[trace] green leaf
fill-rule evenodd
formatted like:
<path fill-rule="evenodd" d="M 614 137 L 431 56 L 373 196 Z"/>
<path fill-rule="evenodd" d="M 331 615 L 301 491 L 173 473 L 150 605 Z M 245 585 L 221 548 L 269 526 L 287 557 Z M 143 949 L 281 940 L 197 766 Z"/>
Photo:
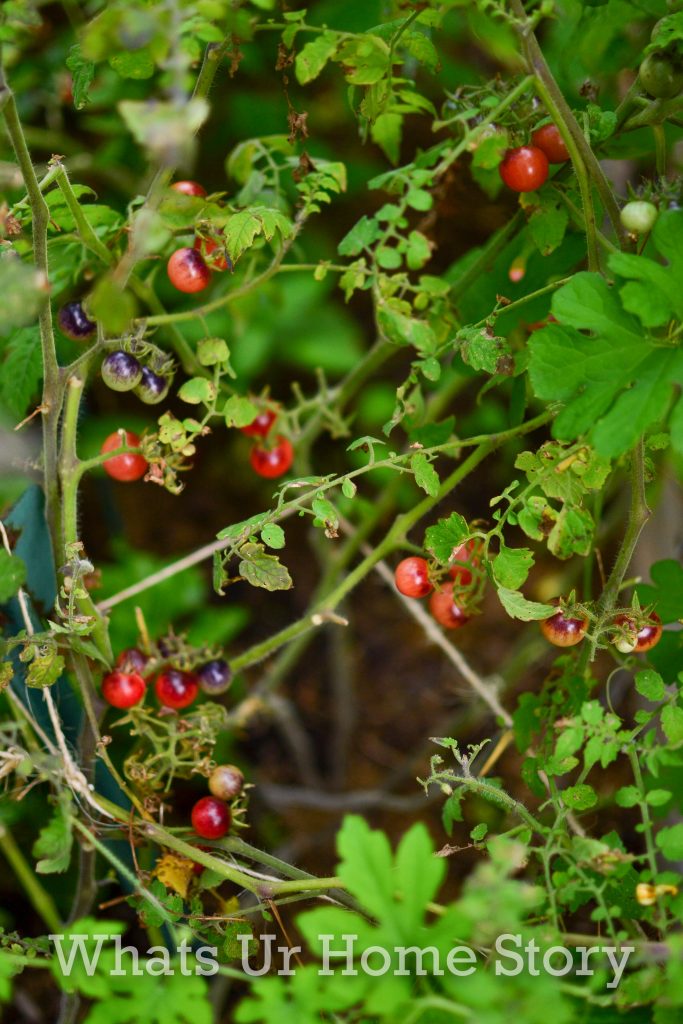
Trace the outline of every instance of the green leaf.
<path fill-rule="evenodd" d="M 512 372 L 513 366 L 508 343 L 505 338 L 497 337 L 489 328 L 473 328 L 467 327 L 457 333 L 456 340 L 460 345 L 460 353 L 464 362 L 476 370 L 498 375 L 508 375 Z"/>
<path fill-rule="evenodd" d="M 341 487 L 343 495 L 348 499 L 353 499 L 357 492 L 357 486 L 354 481 L 347 478 L 345 478 L 342 483 L 342 487 Z"/>
<path fill-rule="evenodd" d="M 664 806 L 672 799 L 673 795 L 671 791 L 663 789 L 652 789 L 647 793 L 646 798 L 648 805 L 654 807 L 660 807 Z"/>
<path fill-rule="evenodd" d="M 637 692 L 650 701 L 655 702 L 662 700 L 666 693 L 664 681 L 658 673 L 651 669 L 647 669 L 636 672 L 635 681 Z"/>
<path fill-rule="evenodd" d="M 202 97 L 195 97 L 188 100 L 177 101 L 147 100 L 123 100 L 118 103 L 118 108 L 122 118 L 137 142 L 146 148 L 152 159 L 166 167 L 185 166 L 192 161 L 196 145 L 196 134 L 209 115 L 208 101 Z"/>
<path fill-rule="evenodd" d="M 31 402 L 36 399 L 43 372 L 41 340 L 38 326 L 16 330 L 8 343 L 0 367 L 0 405 L 18 422 L 28 413 Z"/>
<path fill-rule="evenodd" d="M 683 565 L 672 558 L 655 563 L 651 566 L 650 573 L 652 584 L 639 584 L 636 590 L 642 607 L 653 605 L 664 624 L 672 623 L 683 617 Z"/>
<path fill-rule="evenodd" d="M 355 815 L 346 816 L 337 835 L 337 850 L 341 859 L 338 868 L 338 873 L 344 886 L 351 895 L 355 896 L 368 911 L 381 920 L 394 908 L 393 858 L 388 838 L 383 832 L 372 830 L 365 820 Z"/>
<path fill-rule="evenodd" d="M 415 935 L 423 925 L 427 906 L 437 895 L 446 873 L 446 864 L 444 859 L 435 857 L 433 844 L 426 826 L 422 823 L 415 823 L 402 838 L 396 852 L 394 882 L 396 906 L 392 913 L 401 919 L 404 935 Z"/>
<path fill-rule="evenodd" d="M 327 63 L 335 55 L 340 39 L 340 34 L 326 30 L 311 41 L 305 44 L 296 56 L 295 63 L 295 74 L 299 83 L 303 85 L 317 78 Z"/>
<path fill-rule="evenodd" d="M 389 300 L 379 306 L 377 310 L 377 319 L 381 330 L 389 340 L 401 345 L 410 345 L 420 352 L 431 355 L 436 346 L 436 337 L 430 325 L 424 321 L 407 315 L 398 308 L 394 300 Z"/>
<path fill-rule="evenodd" d="M 430 496 L 435 497 L 439 494 L 440 480 L 437 473 L 432 464 L 423 452 L 417 452 L 412 456 L 410 464 L 417 484 L 421 488 Z"/>
<path fill-rule="evenodd" d="M 33 265 L 22 261 L 13 251 L 0 251 L 0 293 L 3 297 L 3 313 L 0 323 L 0 336 L 11 334 L 15 330 L 36 321 L 40 304 L 46 300 L 48 285 L 44 275 Z"/>
<path fill-rule="evenodd" d="M 68 791 L 63 791 L 49 821 L 41 830 L 32 851 L 34 857 L 39 858 L 36 867 L 36 871 L 41 874 L 62 873 L 69 867 L 73 840 L 71 818 L 71 797 Z"/>
<path fill-rule="evenodd" d="M 256 237 L 262 234 L 268 240 L 272 239 L 275 233 L 279 232 L 283 238 L 289 238 L 293 229 L 291 221 L 280 211 L 260 206 L 255 206 L 247 210 L 240 211 L 229 218 L 225 230 L 226 247 L 230 259 L 234 262 L 252 245 Z"/>
<path fill-rule="evenodd" d="M 381 228 L 375 219 L 363 216 L 342 239 L 338 246 L 339 255 L 352 256 L 359 255 L 365 248 L 369 248 L 381 235 Z"/>
<path fill-rule="evenodd" d="M 259 411 L 257 407 L 247 399 L 241 396 L 233 395 L 226 401 L 223 411 L 227 427 L 242 427 L 251 424 L 257 416 Z"/>
<path fill-rule="evenodd" d="M 567 207 L 554 194 L 541 192 L 534 199 L 534 209 L 528 221 L 528 230 L 530 236 L 541 255 L 547 256 L 560 246 L 564 238 L 569 219 Z"/>
<path fill-rule="evenodd" d="M 553 424 L 554 437 L 569 440 L 586 433 L 602 456 L 615 457 L 630 449 L 638 438 L 653 424 L 660 421 L 668 405 L 673 385 L 683 380 L 683 352 L 658 347 L 644 335 L 638 320 L 623 309 L 617 296 L 600 274 L 578 273 L 553 296 L 552 310 L 559 322 L 534 332 L 529 342 L 529 375 L 535 394 L 544 401 L 560 401 L 565 404 Z M 580 331 L 594 332 L 590 337 Z"/>
<path fill-rule="evenodd" d="M 480 823 L 473 828 L 470 833 L 470 838 L 475 842 L 479 842 L 484 839 L 488 831 L 488 825 L 485 823 Z"/>
<path fill-rule="evenodd" d="M 667 268 L 645 256 L 626 253 L 612 253 L 608 260 L 609 268 L 621 277 L 631 280 L 619 290 L 624 308 L 637 316 L 646 327 L 657 327 L 665 325 L 671 318 L 683 319 L 683 294 L 677 283 L 683 274 L 683 211 L 666 211 L 659 216 L 652 232 L 651 239 L 657 249 L 669 262 Z"/>
<path fill-rule="evenodd" d="M 500 551 L 493 561 L 492 565 L 494 576 L 497 584 L 511 590 L 518 590 L 526 580 L 530 570 L 534 563 L 533 553 L 528 548 L 509 548 L 502 544 Z"/>
<path fill-rule="evenodd" d="M 26 566 L 21 558 L 11 555 L 0 547 L 0 604 L 4 603 L 16 594 L 19 589 L 26 581 Z"/>
<path fill-rule="evenodd" d="M 574 810 L 580 811 L 589 809 L 597 804 L 597 795 L 593 787 L 587 784 L 579 784 L 581 785 L 571 786 L 562 792 L 562 799 L 566 806 Z"/>
<path fill-rule="evenodd" d="M 336 535 L 339 524 L 339 520 L 337 512 L 333 504 L 321 495 L 317 495 L 313 500 L 311 506 L 315 516 L 331 535 Z"/>
<path fill-rule="evenodd" d="M 497 593 L 501 603 L 510 617 L 524 621 L 536 621 L 545 619 L 552 615 L 557 609 L 551 605 L 530 601 L 524 598 L 520 592 L 499 586 Z"/>
<path fill-rule="evenodd" d="M 74 105 L 77 110 L 82 109 L 89 101 L 89 89 L 95 74 L 95 64 L 83 56 L 80 45 L 76 43 L 70 50 L 65 63 L 72 75 L 72 89 Z"/>
<path fill-rule="evenodd" d="M 109 64 L 121 77 L 139 80 L 151 79 L 155 71 L 155 63 L 151 53 L 146 47 L 138 50 L 119 53 L 109 57 Z"/>
<path fill-rule="evenodd" d="M 656 837 L 656 844 L 662 852 L 665 858 L 671 861 L 678 861 L 683 860 L 683 824 L 680 823 L 673 826 L 661 829 Z"/>
<path fill-rule="evenodd" d="M 198 343 L 197 350 L 197 355 L 200 363 L 204 366 L 212 366 L 227 363 L 229 359 L 229 349 L 227 343 L 221 338 L 204 338 Z"/>
<path fill-rule="evenodd" d="M 669 704 L 661 710 L 661 720 L 662 728 L 666 737 L 670 744 L 679 745 L 683 740 L 683 709 L 675 705 Z"/>
<path fill-rule="evenodd" d="M 616 794 L 615 799 L 618 806 L 624 808 L 631 808 L 637 806 L 641 799 L 641 794 L 637 787 L 633 786 L 627 786 L 619 789 Z"/>
<path fill-rule="evenodd" d="M 103 276 L 98 281 L 90 298 L 90 310 L 94 318 L 100 321 L 106 333 L 114 336 L 124 334 L 129 328 L 130 324 L 136 313 L 136 302 L 130 293 L 121 289 L 119 285 L 111 277 Z"/>
<path fill-rule="evenodd" d="M 421 268 L 428 262 L 431 257 L 431 246 L 427 237 L 417 230 L 412 230 L 408 236 L 406 254 L 406 261 L 410 270 L 417 270 Z"/>
<path fill-rule="evenodd" d="M 287 590 L 292 588 L 293 584 L 291 577 L 286 567 L 281 563 L 277 557 L 266 553 L 263 545 L 249 542 L 243 545 L 237 552 L 240 558 L 239 571 L 240 575 L 253 586 L 265 589 L 269 591 Z"/>
<path fill-rule="evenodd" d="M 49 649 L 44 653 L 37 656 L 29 663 L 26 679 L 27 687 L 42 688 L 53 685 L 61 676 L 65 668 L 64 658 L 51 649 Z"/>
<path fill-rule="evenodd" d="M 216 396 L 216 388 L 212 381 L 202 377 L 195 377 L 185 382 L 178 391 L 178 397 L 183 401 L 189 404 L 200 404 L 211 405 Z"/>
<path fill-rule="evenodd" d="M 455 549 L 469 536 L 470 530 L 468 523 L 460 514 L 454 512 L 446 519 L 441 519 L 434 525 L 427 528 L 425 532 L 424 548 L 442 565 L 448 564 Z"/>
<path fill-rule="evenodd" d="M 274 523 L 270 523 L 263 527 L 261 531 L 261 538 L 264 544 L 273 549 L 282 549 L 285 545 L 285 534 L 283 529 L 278 525 Z"/>
<path fill-rule="evenodd" d="M 370 132 L 372 140 L 381 148 L 390 162 L 396 164 L 399 160 L 403 121 L 403 115 L 395 111 L 388 111 L 380 114 L 371 125 Z M 414 269 L 422 265 L 418 263 Z"/>

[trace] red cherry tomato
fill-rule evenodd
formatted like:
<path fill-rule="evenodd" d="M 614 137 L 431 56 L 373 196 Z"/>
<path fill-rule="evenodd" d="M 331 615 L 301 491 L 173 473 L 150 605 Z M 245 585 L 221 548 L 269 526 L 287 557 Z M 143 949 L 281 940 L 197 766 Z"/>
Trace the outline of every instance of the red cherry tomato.
<path fill-rule="evenodd" d="M 542 186 L 547 179 L 549 166 L 547 157 L 542 150 L 534 146 L 524 146 L 508 150 L 499 168 L 500 175 L 504 183 L 510 188 L 517 192 L 531 192 Z"/>
<path fill-rule="evenodd" d="M 465 625 L 471 617 L 459 604 L 454 601 L 453 594 L 454 582 L 445 582 L 440 591 L 434 591 L 430 598 L 429 607 L 431 613 L 435 620 L 448 629 L 458 629 Z"/>
<path fill-rule="evenodd" d="M 262 477 L 270 479 L 278 478 L 288 471 L 294 461 L 294 450 L 290 441 L 280 435 L 274 447 L 268 448 L 257 445 L 252 450 L 250 454 L 250 462 L 255 472 Z"/>
<path fill-rule="evenodd" d="M 124 482 L 133 482 L 144 476 L 148 468 L 148 464 L 146 460 L 140 453 L 126 452 L 107 459 L 103 464 L 104 471 L 113 479 Z M 123 443 L 120 433 L 114 432 L 106 438 L 101 447 L 101 454 L 119 449 Z M 136 433 L 125 431 L 125 444 L 132 448 L 140 445 L 140 438 Z"/>
<path fill-rule="evenodd" d="M 247 436 L 258 437 L 265 437 L 270 431 L 277 418 L 277 414 L 272 409 L 263 409 L 250 424 L 240 428 L 241 432 Z"/>
<path fill-rule="evenodd" d="M 421 598 L 432 592 L 433 586 L 429 578 L 428 562 L 423 558 L 414 556 L 402 560 L 395 569 L 395 584 L 400 593 L 410 598 Z"/>
<path fill-rule="evenodd" d="M 188 246 L 175 251 L 168 260 L 167 269 L 169 279 L 174 287 L 183 293 L 195 293 L 203 290 L 209 285 L 211 278 L 211 273 L 200 253 Z"/>
<path fill-rule="evenodd" d="M 449 575 L 453 580 L 457 580 L 462 586 L 468 586 L 472 581 L 473 575 L 470 566 L 474 568 L 479 565 L 479 558 L 475 555 L 480 551 L 481 545 L 473 538 L 453 549 L 451 557 L 451 562 L 457 563 L 451 566 L 449 570 Z"/>
<path fill-rule="evenodd" d="M 532 136 L 533 145 L 543 151 L 550 163 L 562 163 L 567 161 L 570 157 L 569 152 L 556 125 L 548 123 L 535 131 Z"/>
<path fill-rule="evenodd" d="M 218 839 L 225 835 L 230 828 L 231 820 L 231 813 L 229 807 L 223 801 L 211 796 L 206 796 L 197 801 L 192 810 L 191 815 L 192 826 L 197 834 L 206 839 Z"/>
<path fill-rule="evenodd" d="M 584 617 L 569 617 L 560 609 L 556 613 L 540 623 L 541 632 L 549 642 L 558 647 L 573 647 L 582 641 L 586 633 L 588 625 L 588 619 Z"/>
<path fill-rule="evenodd" d="M 653 611 L 649 617 L 649 621 L 638 630 L 636 622 L 628 615 L 622 614 L 615 617 L 614 623 L 626 632 L 633 634 L 632 640 L 622 635 L 621 639 L 614 640 L 615 645 L 625 654 L 631 651 L 642 653 L 650 650 L 659 643 L 662 636 L 663 630 L 660 617 Z"/>
<path fill-rule="evenodd" d="M 140 675 L 134 672 L 126 672 L 115 670 L 104 677 L 102 684 L 102 695 L 109 704 L 119 709 L 128 709 L 136 705 L 143 699 L 146 689 L 145 681 Z"/>
<path fill-rule="evenodd" d="M 191 196 L 204 197 L 207 195 L 206 190 L 199 183 L 189 180 L 183 180 L 175 182 L 171 186 L 172 189 L 179 193 Z"/>
<path fill-rule="evenodd" d="M 219 247 L 218 243 L 214 240 L 201 238 L 197 236 L 194 243 L 194 249 L 198 251 L 205 257 L 209 259 L 211 268 L 217 271 L 225 271 L 228 269 L 232 269 L 232 265 L 226 257 L 220 254 L 213 256 L 213 254 Z"/>
<path fill-rule="evenodd" d="M 186 708 L 193 703 L 199 693 L 199 682 L 194 674 L 176 669 L 170 668 L 158 675 L 155 684 L 155 691 L 160 704 L 177 710 Z"/>

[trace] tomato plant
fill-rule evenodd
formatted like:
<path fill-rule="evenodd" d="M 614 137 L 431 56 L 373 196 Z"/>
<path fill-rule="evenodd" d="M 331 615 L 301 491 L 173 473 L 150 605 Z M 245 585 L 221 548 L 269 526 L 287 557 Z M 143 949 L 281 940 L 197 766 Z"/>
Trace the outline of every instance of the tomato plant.
<path fill-rule="evenodd" d="M 11 1024 L 251 1023 L 504 1021 L 669 1024 L 680 1016 L 683 831 L 683 570 L 680 559 L 683 386 L 683 15 L 668 0 L 356 0 L 295 4 L 261 0 L 93 0 L 86 4 L 10 0 L 0 9 L 0 295 L 0 421 L 3 467 L 0 489 L 0 1008 Z M 323 971 L 327 942 L 337 953 L 353 938 L 358 972 Z M 207 947 L 215 970 L 198 970 Z"/>

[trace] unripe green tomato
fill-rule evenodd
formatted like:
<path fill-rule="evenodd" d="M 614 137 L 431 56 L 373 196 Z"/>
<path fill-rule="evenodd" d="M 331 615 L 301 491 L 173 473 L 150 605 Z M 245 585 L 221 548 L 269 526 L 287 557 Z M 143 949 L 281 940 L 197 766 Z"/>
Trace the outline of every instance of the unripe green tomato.
<path fill-rule="evenodd" d="M 657 209 L 655 205 L 649 202 L 640 200 L 627 203 L 622 209 L 620 213 L 621 222 L 625 229 L 634 234 L 644 234 L 650 231 L 654 225 L 658 215 Z"/>
<path fill-rule="evenodd" d="M 655 52 L 647 55 L 640 66 L 640 81 L 645 91 L 652 97 L 656 99 L 667 99 L 677 97 L 683 90 L 683 66 L 677 64 L 663 52 Z"/>

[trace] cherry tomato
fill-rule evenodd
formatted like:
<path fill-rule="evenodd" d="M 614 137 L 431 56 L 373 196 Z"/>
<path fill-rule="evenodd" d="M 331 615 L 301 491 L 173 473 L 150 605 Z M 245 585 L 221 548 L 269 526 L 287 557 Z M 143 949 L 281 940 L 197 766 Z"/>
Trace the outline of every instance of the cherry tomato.
<path fill-rule="evenodd" d="M 445 582 L 440 590 L 436 590 L 430 597 L 429 606 L 430 611 L 435 620 L 448 629 L 458 629 L 465 625 L 471 617 L 453 598 L 454 582 Z"/>
<path fill-rule="evenodd" d="M 60 309 L 57 318 L 59 327 L 63 334 L 75 341 L 85 341 L 92 337 L 96 331 L 96 324 L 88 318 L 80 302 L 75 301 L 68 303 Z"/>
<path fill-rule="evenodd" d="M 103 464 L 104 471 L 113 479 L 124 482 L 133 482 L 144 476 L 148 468 L 148 464 L 146 460 L 140 453 L 126 452 L 107 459 Z M 101 447 L 101 453 L 118 450 L 124 443 L 130 447 L 138 447 L 140 443 L 139 435 L 125 430 L 125 442 L 123 442 L 119 432 L 113 433 L 106 438 Z"/>
<path fill-rule="evenodd" d="M 170 668 L 158 675 L 155 684 L 155 691 L 160 704 L 177 710 L 186 708 L 193 703 L 199 693 L 199 682 L 194 674 L 176 669 Z"/>
<path fill-rule="evenodd" d="M 500 175 L 504 183 L 510 188 L 517 192 L 531 192 L 542 186 L 547 179 L 549 166 L 546 154 L 540 149 L 534 146 L 524 146 L 508 150 L 499 168 Z"/>
<path fill-rule="evenodd" d="M 642 653 L 650 650 L 658 644 L 662 636 L 663 630 L 660 617 L 652 611 L 647 622 L 638 629 L 636 621 L 628 615 L 622 614 L 615 617 L 614 624 L 620 628 L 620 633 L 612 640 L 616 647 L 623 653 Z"/>
<path fill-rule="evenodd" d="M 216 250 L 220 248 L 218 243 L 211 239 L 204 239 L 197 236 L 194 243 L 194 249 L 200 252 L 204 257 L 208 259 L 211 269 L 219 271 L 233 270 L 232 261 L 219 251 L 217 255 L 213 255 Z"/>
<path fill-rule="evenodd" d="M 133 389 L 139 384 L 142 378 L 142 368 L 136 358 L 130 354 L 123 351 L 114 351 L 106 356 L 101 367 L 101 376 L 106 385 L 113 390 L 120 392 L 125 392 Z"/>
<path fill-rule="evenodd" d="M 183 180 L 175 182 L 171 186 L 172 189 L 179 193 L 191 196 L 204 197 L 207 195 L 206 190 L 199 183 L 189 180 Z"/>
<path fill-rule="evenodd" d="M 206 694 L 217 695 L 223 693 L 229 689 L 232 681 L 232 673 L 228 664 L 224 659 L 215 659 L 206 663 L 199 668 L 196 673 L 200 687 Z"/>
<path fill-rule="evenodd" d="M 571 647 L 581 642 L 586 634 L 588 623 L 588 619 L 584 617 L 579 618 L 567 616 L 560 608 L 556 613 L 540 623 L 541 632 L 549 642 L 558 647 Z"/>
<path fill-rule="evenodd" d="M 542 150 L 546 156 L 549 162 L 554 164 L 566 162 L 570 157 L 569 152 L 556 125 L 551 123 L 547 123 L 535 131 L 532 136 L 532 141 L 533 145 Z"/>
<path fill-rule="evenodd" d="M 479 565 L 479 558 L 475 556 L 481 551 L 481 544 L 473 538 L 453 549 L 450 561 L 455 563 L 449 569 L 449 576 L 454 580 L 458 580 L 462 586 L 468 586 L 472 581 L 473 575 L 470 567 L 474 568 Z"/>
<path fill-rule="evenodd" d="M 652 98 L 663 99 L 673 98 L 680 94 L 683 89 L 683 65 L 673 60 L 665 53 L 660 51 L 648 54 L 640 65 L 639 76 L 644 89 Z"/>
<path fill-rule="evenodd" d="M 208 783 L 210 791 L 213 796 L 225 801 L 230 800 L 239 795 L 244 785 L 244 777 L 240 769 L 233 765 L 229 764 L 227 765 L 218 765 L 210 775 Z"/>
<path fill-rule="evenodd" d="M 211 278 L 211 273 L 200 253 L 190 247 L 184 247 L 175 251 L 168 260 L 167 269 L 169 279 L 174 287 L 183 293 L 195 293 L 203 290 L 209 285 Z"/>
<path fill-rule="evenodd" d="M 411 598 L 419 598 L 427 596 L 434 589 L 429 577 L 428 562 L 422 557 L 412 556 L 402 560 L 395 569 L 395 585 L 400 593 Z"/>
<path fill-rule="evenodd" d="M 192 826 L 198 835 L 207 839 L 218 839 L 225 835 L 230 828 L 231 820 L 231 813 L 229 807 L 223 801 L 211 796 L 206 796 L 197 801 L 192 810 L 191 815 Z"/>
<path fill-rule="evenodd" d="M 102 695 L 109 704 L 119 709 L 128 709 L 140 703 L 145 694 L 146 686 L 144 679 L 138 673 L 115 670 L 104 677 L 102 684 Z"/>
<path fill-rule="evenodd" d="M 288 471 L 294 461 L 294 450 L 290 441 L 280 435 L 274 447 L 268 448 L 257 445 L 250 452 L 250 462 L 255 472 L 262 477 L 270 479 L 278 478 Z"/>
<path fill-rule="evenodd" d="M 250 424 L 240 428 L 241 432 L 247 436 L 258 437 L 265 437 L 270 431 L 277 418 L 277 414 L 271 409 L 263 409 Z"/>
<path fill-rule="evenodd" d="M 645 234 L 652 229 L 657 219 L 658 213 L 657 207 L 651 202 L 639 200 L 628 202 L 620 212 L 620 220 L 626 230 L 634 234 Z"/>
<path fill-rule="evenodd" d="M 170 390 L 171 378 L 157 374 L 148 367 L 142 367 L 140 381 L 135 390 L 135 394 L 140 400 L 146 404 L 156 404 L 164 400 Z"/>
<path fill-rule="evenodd" d="M 149 659 L 142 651 L 137 648 L 129 648 L 120 652 L 116 659 L 116 667 L 121 669 L 125 672 L 133 672 L 142 675 L 147 666 Z"/>

